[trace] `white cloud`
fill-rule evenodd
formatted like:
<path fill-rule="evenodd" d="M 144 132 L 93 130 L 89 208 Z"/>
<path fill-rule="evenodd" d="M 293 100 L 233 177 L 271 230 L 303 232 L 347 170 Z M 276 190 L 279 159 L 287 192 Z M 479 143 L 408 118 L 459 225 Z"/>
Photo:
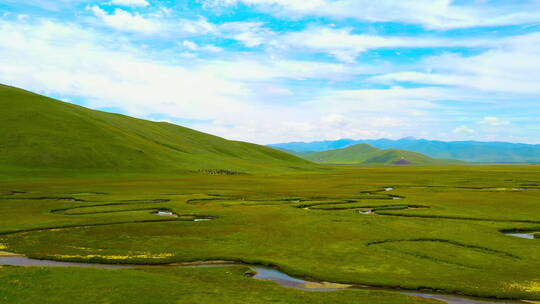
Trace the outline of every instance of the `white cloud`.
<path fill-rule="evenodd" d="M 316 27 L 310 27 L 304 30 L 295 32 L 293 31 L 280 34 L 264 27 L 262 22 L 231 22 L 218 25 L 208 25 L 209 30 L 203 32 L 234 39 L 249 47 L 255 47 L 263 45 L 272 50 L 296 52 L 302 51 L 306 52 L 327 53 L 344 62 L 350 63 L 354 62 L 359 54 L 368 50 L 386 48 L 429 48 L 452 47 L 491 47 L 497 44 L 498 40 L 478 39 L 450 39 L 430 37 L 398 36 L 382 36 L 352 33 L 352 28 Z"/>
<path fill-rule="evenodd" d="M 109 43 L 98 33 L 89 32 L 74 25 L 62 25 L 46 22 L 41 24 L 23 26 L 0 22 L 0 54 L 0 81 L 14 85 L 42 92 L 84 97 L 94 106 L 118 106 L 132 114 L 141 115 L 157 112 L 195 119 L 210 119 L 236 112 L 242 113 L 249 112 L 252 107 L 243 101 L 248 92 L 242 84 L 220 78 L 205 72 L 182 66 L 168 65 L 148 58 L 129 48 L 125 50 L 103 47 Z M 219 111 L 211 111 L 207 109 L 222 109 Z"/>
<path fill-rule="evenodd" d="M 115 9 L 114 13 L 109 14 L 106 11 L 99 7 L 94 5 L 87 8 L 89 10 L 105 24 L 108 26 L 118 30 L 130 32 L 138 32 L 146 34 L 158 33 L 161 29 L 161 25 L 158 21 L 146 18 L 138 13 L 133 13 L 120 9 Z"/>
<path fill-rule="evenodd" d="M 182 44 L 182 45 L 191 50 L 198 50 L 199 46 L 194 42 L 188 40 L 184 40 Z"/>
<path fill-rule="evenodd" d="M 216 24 L 209 22 L 206 18 L 190 19 L 183 18 L 177 19 L 173 18 L 171 10 L 163 7 L 155 11 L 147 12 L 146 14 L 134 13 L 121 9 L 117 8 L 111 13 L 96 5 L 85 8 L 89 11 L 104 24 L 119 31 L 130 32 L 135 32 L 143 34 L 158 34 L 164 37 L 184 37 L 207 36 L 225 37 L 237 40 L 249 47 L 257 46 L 268 41 L 267 37 L 272 32 L 264 28 L 262 23 L 252 22 L 231 22 L 220 24 Z M 213 51 L 218 50 L 214 48 Z"/>
<path fill-rule="evenodd" d="M 132 115 L 149 118 L 151 114 L 164 114 L 168 117 L 201 120 L 206 122 L 189 126 L 229 138 L 265 143 L 298 140 L 334 139 L 343 137 L 362 138 L 417 136 L 432 136 L 445 125 L 449 134 L 454 126 L 449 127 L 442 110 L 452 110 L 439 105 L 440 101 L 485 98 L 482 94 L 471 96 L 467 95 L 468 90 L 436 87 L 421 88 L 357 89 L 336 89 L 334 82 L 347 81 L 347 87 L 362 87 L 354 82 L 360 74 L 388 73 L 385 67 L 289 60 L 268 53 L 250 54 L 230 54 L 223 50 L 217 59 L 215 55 L 202 58 L 204 52 L 217 52 L 213 45 L 201 43 L 195 38 L 184 37 L 209 34 L 233 35 L 247 31 L 257 33 L 264 43 L 276 48 L 280 41 L 276 33 L 269 32 L 259 23 L 247 23 L 224 26 L 211 24 L 204 18 L 175 22 L 178 41 L 172 57 L 170 49 L 149 51 L 131 43 L 126 39 L 117 44 L 118 33 L 108 35 L 75 25 L 31 20 L 24 24 L 0 20 L 0 82 L 10 84 L 48 94 L 62 95 L 73 100 L 85 99 L 91 107 L 117 107 Z M 325 43 L 305 41 L 311 50 L 331 51 L 332 46 L 344 44 L 349 48 L 365 49 L 389 45 L 436 43 L 431 41 L 415 40 L 407 42 L 398 37 L 388 38 L 354 35 L 346 30 L 328 33 L 342 38 Z M 425 68 L 430 67 L 439 77 L 473 75 L 479 71 L 460 61 L 475 58 L 452 55 L 456 61 L 426 61 Z M 535 46 L 530 37 L 509 42 L 494 51 L 510 53 Z M 502 63 L 500 78 L 504 69 L 529 73 L 529 78 L 535 79 L 518 59 L 513 60 L 519 64 Z M 488 124 L 475 124 L 480 129 L 473 135 L 477 137 Z M 423 71 L 406 77 L 427 77 Z M 312 33 L 316 42 L 317 27 L 305 31 Z M 456 134 L 472 135 L 462 127 Z M 291 42 L 291 49 L 305 50 Z M 178 46 L 182 47 L 183 54 L 178 52 Z M 395 81 L 392 77 L 387 76 L 387 81 Z"/>
<path fill-rule="evenodd" d="M 343 80 L 348 79 L 359 71 L 355 68 L 350 68 L 340 64 L 324 63 L 305 61 L 294 61 L 288 60 L 270 59 L 263 57 L 258 57 L 224 60 L 212 60 L 200 68 L 206 72 L 219 77 L 236 80 L 248 80 L 250 83 L 259 82 L 267 84 L 271 79 L 287 79 L 302 80 L 311 79 L 334 80 Z"/>
<path fill-rule="evenodd" d="M 283 139 L 292 139 L 295 135 L 289 131 L 289 123 L 306 124 L 315 130 L 308 135 L 315 136 L 321 123 L 319 111 L 307 110 L 300 105 L 274 104 L 274 97 L 291 96 L 292 92 L 281 85 L 279 80 L 286 78 L 306 79 L 315 78 L 349 77 L 350 71 L 342 65 L 307 62 L 238 59 L 229 61 L 217 60 L 199 63 L 171 64 L 149 58 L 132 46 L 121 48 L 108 46 L 117 38 L 86 30 L 72 24 L 59 24 L 48 22 L 21 25 L 0 21 L 0 54 L 0 82 L 48 94 L 58 94 L 74 100 L 84 98 L 91 107 L 117 107 L 125 110 L 128 114 L 143 117 L 147 115 L 160 113 L 172 117 L 206 120 L 212 120 L 211 124 L 200 125 L 200 129 L 213 132 L 227 137 L 262 142 L 276 141 L 280 133 Z M 337 128 L 333 123 L 323 124 L 327 135 Z M 188 46 L 195 48 L 199 45 L 187 42 Z"/>
<path fill-rule="evenodd" d="M 288 47 L 296 50 L 301 49 L 307 51 L 324 52 L 332 55 L 339 60 L 346 62 L 354 62 L 357 56 L 361 53 L 371 49 L 404 47 L 411 48 L 444 47 L 460 46 L 473 47 L 490 45 L 494 42 L 478 39 L 473 40 L 467 39 L 462 39 L 458 40 L 452 39 L 428 38 L 389 36 L 380 36 L 360 34 L 352 34 L 350 28 L 338 29 L 323 27 L 315 27 L 302 31 L 289 33 L 278 38 L 278 44 L 282 47 Z"/>
<path fill-rule="evenodd" d="M 321 88 L 319 93 L 311 87 L 312 100 L 280 103 L 280 99 L 294 97 L 294 92 L 281 84 L 283 79 L 304 79 L 331 80 L 352 78 L 359 70 L 339 64 L 278 60 L 262 57 L 257 59 L 211 60 L 201 62 L 190 60 L 182 65 L 170 64 L 150 58 L 129 44 L 126 48 L 108 47 L 115 38 L 69 24 L 47 22 L 16 24 L 0 21 L 0 82 L 17 86 L 47 94 L 59 94 L 73 100 L 84 98 L 91 107 L 117 107 L 125 110 L 128 114 L 143 117 L 153 114 L 165 114 L 170 117 L 212 121 L 192 126 L 205 131 L 231 138 L 263 143 L 300 139 L 311 140 L 323 138 L 390 136 L 389 129 L 398 128 L 401 135 L 411 134 L 413 128 L 430 123 L 423 111 L 435 108 L 431 101 L 446 93 L 431 89 L 353 90 L 343 91 Z M 196 48 L 201 46 L 186 40 L 186 47 Z"/>
<path fill-rule="evenodd" d="M 223 36 L 234 39 L 242 43 L 248 47 L 255 47 L 269 42 L 274 33 L 268 29 L 264 28 L 263 23 L 257 22 L 230 22 L 224 24 L 220 26 L 220 30 Z"/>
<path fill-rule="evenodd" d="M 112 0 L 112 4 L 123 6 L 144 7 L 149 6 L 149 2 L 145 0 Z"/>
<path fill-rule="evenodd" d="M 416 116 L 423 111 L 440 107 L 432 103 L 444 99 L 455 94 L 448 90 L 436 88 L 403 88 L 397 87 L 389 89 L 338 90 L 333 90 L 317 99 L 307 103 L 306 106 L 312 109 L 316 109 L 323 113 L 329 108 L 335 109 L 339 109 L 340 113 L 362 113 L 362 115 L 373 115 L 377 116 L 392 115 L 396 114 L 402 117 L 409 116 Z"/>
<path fill-rule="evenodd" d="M 467 136 L 475 135 L 476 131 L 467 126 L 463 125 L 454 129 L 453 132 L 454 133 L 458 135 Z"/>
<path fill-rule="evenodd" d="M 229 6 L 241 3 L 255 6 L 263 10 L 271 12 L 277 15 L 285 15 L 296 17 L 308 15 L 313 16 L 325 16 L 337 18 L 352 18 L 372 22 L 400 22 L 423 25 L 428 28 L 439 29 L 445 29 L 484 26 L 524 24 L 540 21 L 540 12 L 537 6 L 528 2 L 517 3 L 512 6 L 500 7 L 494 6 L 489 3 L 480 3 L 456 4 L 451 0 L 380 0 L 376 1 L 368 0 L 313 0 L 309 1 L 301 0 L 205 0 L 206 7 Z"/>
<path fill-rule="evenodd" d="M 427 58 L 422 65 L 423 71 L 415 71 L 392 73 L 386 75 L 374 77 L 372 80 L 386 82 L 403 81 L 419 83 L 461 87 L 466 88 L 485 91 L 514 93 L 521 94 L 540 94 L 540 74 L 536 71 L 540 70 L 540 33 L 534 33 L 500 40 L 494 43 L 497 47 L 475 56 L 463 56 L 450 53 Z"/>
<path fill-rule="evenodd" d="M 327 4 L 327 2 L 323 0 L 313 0 L 309 1 L 295 0 L 207 0 L 202 2 L 208 7 L 226 6 L 231 5 L 235 5 L 240 2 L 247 4 L 258 5 L 278 5 L 283 6 L 288 9 L 300 11 L 305 11 L 319 8 L 322 6 Z"/>
<path fill-rule="evenodd" d="M 204 18 L 199 18 L 198 20 L 182 19 L 179 23 L 179 30 L 183 33 L 194 35 L 202 35 L 217 32 L 217 27 L 213 24 L 209 22 Z"/>
<path fill-rule="evenodd" d="M 194 42 L 189 40 L 184 40 L 182 43 L 183 46 L 192 51 L 215 52 L 213 53 L 221 52 L 222 48 L 211 45 L 205 45 L 201 46 Z"/>
<path fill-rule="evenodd" d="M 18 14 L 17 16 L 17 20 L 21 22 L 24 22 L 28 20 L 29 18 L 29 16 L 24 14 Z"/>
<path fill-rule="evenodd" d="M 479 124 L 484 125 L 490 127 L 496 127 L 509 125 L 510 123 L 507 121 L 502 120 L 496 117 L 490 116 L 486 117 L 485 117 L 480 121 L 478 122 Z"/>
<path fill-rule="evenodd" d="M 341 114 L 329 114 L 331 115 L 324 116 L 321 118 L 322 122 L 329 125 L 329 126 L 342 128 L 347 126 L 351 121 L 345 116 Z"/>
<path fill-rule="evenodd" d="M 180 53 L 180 55 L 182 58 L 197 58 L 197 54 L 190 52 L 184 52 Z"/>
<path fill-rule="evenodd" d="M 438 110 L 442 108 L 432 102 L 448 95 L 447 91 L 439 89 L 416 89 L 394 88 L 392 89 L 368 90 L 330 90 L 308 101 L 302 103 L 287 112 L 295 115 L 292 119 L 287 115 L 278 114 L 280 118 L 272 128 L 275 133 L 273 141 L 300 140 L 309 141 L 313 140 L 347 138 L 361 138 L 402 137 L 412 134 L 418 134 L 417 129 L 427 129 L 441 122 L 430 115 L 432 110 Z"/>

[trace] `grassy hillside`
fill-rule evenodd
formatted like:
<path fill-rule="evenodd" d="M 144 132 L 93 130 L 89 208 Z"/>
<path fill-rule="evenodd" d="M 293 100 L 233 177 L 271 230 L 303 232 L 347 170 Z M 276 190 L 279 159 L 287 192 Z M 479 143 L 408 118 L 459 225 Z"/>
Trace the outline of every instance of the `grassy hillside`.
<path fill-rule="evenodd" d="M 393 149 L 387 150 L 380 150 L 377 155 L 365 161 L 364 164 L 377 164 L 388 165 L 395 164 L 408 165 L 406 164 L 415 165 L 445 165 L 463 163 L 459 161 L 443 159 L 435 159 L 419 153 L 409 151 Z"/>
<path fill-rule="evenodd" d="M 339 164 L 344 163 L 348 164 L 353 163 L 362 163 L 372 157 L 375 157 L 381 150 L 378 149 L 366 144 L 358 144 L 346 148 L 323 151 L 310 153 L 306 155 L 303 155 L 304 158 L 314 162 L 323 163 L 330 163 Z"/>
<path fill-rule="evenodd" d="M 419 153 L 395 149 L 381 150 L 366 144 L 358 144 L 344 148 L 311 153 L 303 156 L 305 159 L 320 163 L 347 164 L 391 165 L 443 165 L 461 163 L 461 161 L 437 159 L 432 158 Z"/>
<path fill-rule="evenodd" d="M 308 154 L 312 153 L 313 151 L 306 152 L 304 151 L 296 151 L 287 149 L 279 148 L 276 147 L 275 149 L 282 151 L 289 154 L 295 155 L 301 157 Z M 269 147 L 271 147 L 270 145 Z"/>
<path fill-rule="evenodd" d="M 68 169 L 80 172 L 150 172 L 205 171 L 216 173 L 251 172 L 273 172 L 303 169 L 313 169 L 313 165 L 307 161 L 292 155 L 270 148 L 253 144 L 228 140 L 165 122 L 153 122 L 116 114 L 101 112 L 66 103 L 16 88 L 0 85 L 0 107 L 2 111 L 0 118 L 0 170 L 7 171 L 26 169 L 48 169 L 59 170 Z"/>

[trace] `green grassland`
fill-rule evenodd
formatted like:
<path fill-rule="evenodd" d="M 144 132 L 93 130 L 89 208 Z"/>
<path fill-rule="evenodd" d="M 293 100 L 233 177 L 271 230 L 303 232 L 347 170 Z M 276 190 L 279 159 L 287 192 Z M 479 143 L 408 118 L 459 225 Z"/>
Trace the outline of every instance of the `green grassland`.
<path fill-rule="evenodd" d="M 405 158 L 409 164 L 433 166 L 322 166 L 292 155 L 263 146 L 228 140 L 171 124 L 154 122 L 87 109 L 14 88 L 0 85 L 0 225 L 0 251 L 14 252 L 41 259 L 122 264 L 159 265 L 179 262 L 224 260 L 275 267 L 290 275 L 320 281 L 366 285 L 387 290 L 346 290 L 327 292 L 300 291 L 246 277 L 247 266 L 192 268 L 166 266 L 119 269 L 49 268 L 0 266 L 0 302 L 17 303 L 260 303 L 431 303 L 435 301 L 400 294 L 397 289 L 436 291 L 485 297 L 540 300 L 540 240 L 512 237 L 502 232 L 540 232 L 540 168 L 536 166 L 434 166 L 448 163 L 415 153 L 396 150 L 377 150 L 366 145 L 321 153 L 327 160 L 311 159 L 319 162 L 388 165 Z"/>
<path fill-rule="evenodd" d="M 230 260 L 274 266 L 291 275 L 323 281 L 407 289 L 438 290 L 448 293 L 504 298 L 540 300 L 540 239 L 527 240 L 505 235 L 501 231 L 540 231 L 540 168 L 536 166 L 472 166 L 416 167 L 329 167 L 326 172 L 286 175 L 188 175 L 173 177 L 92 178 L 7 180 L 0 185 L 0 249 L 37 258 L 73 261 L 152 264 L 206 260 Z M 58 303 L 76 291 L 98 297 L 132 296 L 137 301 L 149 298 L 128 293 L 128 286 L 140 286 L 152 290 L 168 304 L 168 297 L 187 300 L 181 303 L 217 302 L 222 294 L 224 303 L 235 303 L 253 297 L 264 303 L 272 302 L 285 303 L 404 303 L 421 300 L 390 292 L 351 290 L 335 292 L 306 292 L 286 289 L 275 284 L 226 274 L 238 272 L 238 268 L 187 269 L 167 268 L 153 270 L 35 269 L 4 267 L 0 269 L 0 293 L 15 303 L 20 296 L 37 297 L 48 294 L 43 280 L 70 288 L 55 295 Z M 155 215 L 156 210 L 170 210 L 180 216 L 176 218 Z M 359 211 L 373 208 L 374 214 L 362 215 Z M 196 222 L 192 219 L 204 217 L 212 220 Z M 13 289 L 14 282 L 21 282 L 21 289 Z M 258 303 L 255 299 L 243 302 Z M 74 282 L 79 275 L 82 282 Z"/>
<path fill-rule="evenodd" d="M 464 162 L 455 160 L 441 159 L 435 159 L 419 153 L 409 151 L 394 149 L 390 149 L 382 150 L 371 146 L 367 144 L 357 144 L 345 148 L 329 150 L 304 154 L 298 154 L 302 157 L 313 162 L 328 164 L 352 164 L 375 165 L 391 165 L 403 160 L 408 164 L 413 165 L 440 165 L 463 164 Z"/>
<path fill-rule="evenodd" d="M 9 177 L 18 176 L 44 175 L 71 176 L 106 173 L 111 175 L 120 174 L 124 175 L 134 172 L 158 173 L 162 175 L 201 171 L 210 174 L 220 174 L 257 173 L 318 170 L 314 165 L 300 158 L 271 148 L 253 144 L 228 140 L 165 122 L 152 122 L 122 115 L 96 111 L 52 99 L 16 88 L 0 85 L 0 107 L 2 111 L 0 118 L 0 174 Z"/>
<path fill-rule="evenodd" d="M 295 304 L 344 303 L 358 303 L 358 298 L 368 303 L 383 304 L 401 303 L 406 304 L 433 304 L 437 302 L 394 293 L 378 291 L 347 290 L 331 292 L 316 292 L 282 288 L 274 283 L 254 280 L 243 275 L 249 268 L 234 266 L 229 267 L 216 267 L 194 268 L 185 267 L 163 268 L 146 268 L 123 270 L 67 268 L 35 268 L 6 267 L 0 268 L 0 302 L 5 303 L 45 303 L 52 304 L 75 303 L 85 304 L 102 303 L 132 303 L 136 304 L 171 303 L 220 303 L 242 304 L 247 303 L 291 303 Z"/>

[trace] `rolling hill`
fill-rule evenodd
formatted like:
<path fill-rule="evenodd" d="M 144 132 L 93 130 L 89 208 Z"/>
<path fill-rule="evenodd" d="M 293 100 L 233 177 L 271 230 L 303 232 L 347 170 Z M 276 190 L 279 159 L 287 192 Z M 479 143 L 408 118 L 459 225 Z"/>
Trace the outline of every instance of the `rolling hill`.
<path fill-rule="evenodd" d="M 464 162 L 454 160 L 442 159 L 435 159 L 419 153 L 394 149 L 382 150 L 371 146 L 367 144 L 358 144 L 343 148 L 311 153 L 303 155 L 305 159 L 319 163 L 348 164 L 381 165 L 442 165 L 459 164 Z"/>
<path fill-rule="evenodd" d="M 315 165 L 303 159 L 268 147 L 242 142 L 228 140 L 169 123 L 148 121 L 127 116 L 92 110 L 79 106 L 63 102 L 9 86 L 0 85 L 0 107 L 2 111 L 0 118 L 0 170 L 5 172 L 21 170 L 70 170 L 80 172 L 174 172 L 199 171 L 214 173 L 233 174 L 237 172 L 274 172 L 317 169 Z"/>
<path fill-rule="evenodd" d="M 303 142 L 295 142 L 269 145 L 281 149 L 286 149 L 302 153 L 322 151 L 342 148 L 357 144 L 367 144 L 380 149 L 397 149 L 411 151 L 424 154 L 432 158 L 455 159 L 469 162 L 490 163 L 540 163 L 540 145 L 499 142 L 459 141 L 448 142 L 433 140 L 417 139 L 409 137 L 397 140 L 384 139 L 366 140 L 361 140 L 343 139 L 332 141 L 320 141 L 307 143 Z"/>
<path fill-rule="evenodd" d="M 344 163 L 348 164 L 353 163 L 361 163 L 367 160 L 372 157 L 375 157 L 380 151 L 380 150 L 369 145 L 365 144 L 358 144 L 346 148 L 329 150 L 325 151 L 308 153 L 303 155 L 304 158 L 314 162 L 321 163 L 329 163 L 340 164 Z"/>

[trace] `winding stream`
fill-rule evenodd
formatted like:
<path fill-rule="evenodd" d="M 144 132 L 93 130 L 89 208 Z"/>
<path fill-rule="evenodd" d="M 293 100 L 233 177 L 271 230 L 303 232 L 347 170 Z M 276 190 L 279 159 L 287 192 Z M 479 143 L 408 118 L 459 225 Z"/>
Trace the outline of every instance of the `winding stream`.
<path fill-rule="evenodd" d="M 540 231 L 535 231 L 533 232 L 527 232 L 529 233 L 523 232 L 516 232 L 510 233 L 502 232 L 506 235 L 520 238 L 529 239 L 535 239 L 536 237 L 536 235 L 540 234 Z"/>
<path fill-rule="evenodd" d="M 259 280 L 271 281 L 285 287 L 310 291 L 332 291 L 349 288 L 372 290 L 382 290 L 392 292 L 398 292 L 423 298 L 439 300 L 449 304 L 510 304 L 525 303 L 518 301 L 499 301 L 491 299 L 472 298 L 455 295 L 449 295 L 433 293 L 426 293 L 411 291 L 406 292 L 388 288 L 379 288 L 367 286 L 342 284 L 327 282 L 314 282 L 292 277 L 276 269 L 272 268 L 226 261 L 211 261 L 196 263 L 185 263 L 161 265 L 129 265 L 65 262 L 33 259 L 22 256 L 0 251 L 0 265 L 55 267 L 88 267 L 108 269 L 123 269 L 145 267 L 219 267 L 234 265 L 242 265 L 250 267 L 255 273 L 252 277 Z M 197 222 L 208 221 L 215 218 L 211 216 L 187 215 L 179 215 L 169 209 L 156 207 L 103 211 L 82 211 L 88 208 L 97 207 L 104 207 L 145 204 L 150 202 L 134 201 L 119 203 L 110 203 L 93 205 L 77 206 L 69 208 L 51 210 L 51 212 L 66 215 L 84 215 L 100 213 L 139 211 L 149 211 L 158 216 L 178 218 L 173 220 L 185 220 Z M 372 207 L 347 207 L 341 208 L 337 207 L 333 210 L 354 209 L 359 213 L 365 215 L 378 213 L 376 211 L 401 210 L 424 208 L 429 208 L 428 206 L 396 205 L 391 208 L 387 205 Z M 500 231 L 507 235 L 527 239 L 533 239 L 540 231 L 525 232 L 517 231 L 508 232 Z M 311 210 L 310 207 L 329 204 L 345 204 L 357 202 L 353 200 L 340 203 L 316 203 L 296 206 L 294 207 Z M 377 191 L 365 191 L 365 193 L 372 194 L 394 191 L 396 187 L 387 187 Z M 384 194 L 384 199 L 397 200 L 406 198 L 396 195 Z M 500 221 L 537 223 L 534 221 L 498 220 Z M 160 203 L 167 202 L 167 199 L 158 199 L 151 202 Z M 61 200 L 81 201 L 73 198 L 56 198 Z M 429 217 L 429 215 L 414 215 L 411 217 Z M 485 220 L 481 219 L 458 218 L 464 220 Z M 292 203 L 300 203 L 302 200 L 293 200 Z M 397 214 L 383 214 L 387 215 L 402 216 Z M 33 199 L 51 199 L 49 198 L 29 198 Z M 320 210 L 331 210 L 333 209 L 316 209 Z"/>
<path fill-rule="evenodd" d="M 162 210 L 155 212 L 154 214 L 162 216 L 166 216 L 177 217 L 179 216 L 175 213 L 171 211 L 160 211 Z"/>
<path fill-rule="evenodd" d="M 135 267 L 132 265 L 104 264 L 83 263 L 71 262 L 63 262 L 48 260 L 42 260 L 27 258 L 28 257 L 13 255 L 15 256 L 2 256 L 0 251 L 0 265 L 23 266 L 27 267 L 28 266 L 54 267 L 87 267 L 107 269 L 122 269 Z"/>
<path fill-rule="evenodd" d="M 252 277 L 259 280 L 270 281 L 277 283 L 284 287 L 310 291 L 332 291 L 349 288 L 353 288 L 371 290 L 381 290 L 397 292 L 396 290 L 357 285 L 350 285 L 326 282 L 318 282 L 308 281 L 292 277 L 276 269 L 226 261 L 210 261 L 198 263 L 191 263 L 160 265 L 128 265 L 108 264 L 88 263 L 66 262 L 34 259 L 5 252 L 0 252 L 0 265 L 22 266 L 26 267 L 30 266 L 53 267 L 86 267 L 108 269 L 124 269 L 142 267 L 161 267 L 165 266 L 178 267 L 222 267 L 234 265 L 241 265 L 248 266 L 256 272 Z M 514 304 L 525 303 L 520 301 L 502 301 L 464 297 L 453 295 L 423 293 L 417 292 L 401 292 L 401 293 L 418 297 L 439 300 L 451 304 Z"/>

